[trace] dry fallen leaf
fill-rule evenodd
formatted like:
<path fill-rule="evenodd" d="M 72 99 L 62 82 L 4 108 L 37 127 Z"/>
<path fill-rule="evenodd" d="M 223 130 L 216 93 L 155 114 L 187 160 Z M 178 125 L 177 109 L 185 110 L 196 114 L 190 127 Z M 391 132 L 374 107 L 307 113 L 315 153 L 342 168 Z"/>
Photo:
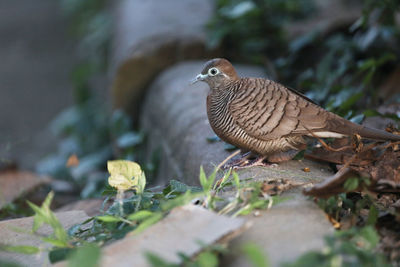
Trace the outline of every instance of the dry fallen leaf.
<path fill-rule="evenodd" d="M 339 229 L 341 228 L 341 224 L 331 216 L 327 214 L 326 215 L 326 216 L 329 221 L 335 229 Z"/>
<path fill-rule="evenodd" d="M 394 149 L 397 143 L 370 143 L 366 145 L 362 145 L 356 135 L 353 139 L 353 146 L 354 150 L 350 149 L 345 149 L 342 151 L 326 151 L 322 147 L 317 149 L 311 154 L 306 155 L 309 158 L 336 163 L 339 170 L 335 175 L 321 183 L 305 190 L 305 194 L 320 197 L 327 197 L 344 192 L 349 192 L 344 187 L 345 182 L 351 177 L 360 178 L 364 181 L 370 181 L 366 184 L 357 186 L 349 191 L 357 191 L 362 190 L 362 186 L 366 186 L 369 191 L 378 192 L 400 192 L 400 152 Z M 342 147 L 348 147 L 348 144 L 340 140 L 339 143 Z M 333 144 L 337 149 L 337 144 Z"/>
<path fill-rule="evenodd" d="M 72 154 L 68 159 L 66 165 L 66 167 L 74 167 L 79 165 L 79 160 L 76 154 Z"/>

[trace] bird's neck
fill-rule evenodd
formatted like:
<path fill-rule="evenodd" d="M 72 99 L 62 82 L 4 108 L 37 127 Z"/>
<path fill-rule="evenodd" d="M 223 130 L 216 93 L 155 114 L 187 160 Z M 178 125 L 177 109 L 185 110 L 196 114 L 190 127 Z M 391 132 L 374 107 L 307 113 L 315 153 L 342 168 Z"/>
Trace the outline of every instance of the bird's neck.
<path fill-rule="evenodd" d="M 221 116 L 224 116 L 229 113 L 228 110 L 228 106 L 230 102 L 234 95 L 234 90 L 231 89 L 233 88 L 213 88 L 209 93 L 207 99 L 207 110 L 209 118 L 217 118 Z M 210 123 L 213 124 L 213 122 Z"/>

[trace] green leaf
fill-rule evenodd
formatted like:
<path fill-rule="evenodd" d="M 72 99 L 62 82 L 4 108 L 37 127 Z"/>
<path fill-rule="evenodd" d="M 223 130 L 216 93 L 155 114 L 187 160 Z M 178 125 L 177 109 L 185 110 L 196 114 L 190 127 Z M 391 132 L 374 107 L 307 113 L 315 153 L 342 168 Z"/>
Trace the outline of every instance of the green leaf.
<path fill-rule="evenodd" d="M 56 248 L 49 252 L 49 259 L 52 264 L 53 264 L 60 261 L 66 260 L 67 257 L 74 251 L 75 251 L 75 248 Z"/>
<path fill-rule="evenodd" d="M 145 255 L 148 262 L 152 267 L 179 267 L 179 265 L 177 264 L 173 264 L 166 261 L 157 255 L 153 253 L 149 252 L 146 252 Z"/>
<path fill-rule="evenodd" d="M 117 143 L 118 147 L 123 148 L 127 148 L 132 147 L 141 143 L 143 139 L 143 135 L 132 132 L 127 132 L 125 133 L 117 139 Z"/>
<path fill-rule="evenodd" d="M 199 254 L 196 260 L 196 264 L 197 263 L 199 267 L 217 267 L 219 263 L 218 258 L 214 253 L 206 251 Z"/>
<path fill-rule="evenodd" d="M 146 183 L 146 178 L 144 172 L 141 172 L 143 173 L 139 176 L 138 180 L 139 178 L 137 186 L 136 191 L 138 194 L 142 194 L 144 191 Z"/>
<path fill-rule="evenodd" d="M 36 254 L 40 252 L 40 250 L 38 247 L 22 245 L 17 246 L 5 245 L 1 245 L 0 248 L 0 250 L 10 252 L 25 254 Z"/>
<path fill-rule="evenodd" d="M 137 212 L 136 212 L 128 216 L 127 219 L 131 221 L 141 221 L 153 215 L 154 213 L 148 210 L 142 210 Z"/>
<path fill-rule="evenodd" d="M 184 194 L 179 196 L 174 199 L 172 199 L 162 203 L 161 208 L 164 211 L 169 211 L 176 207 L 185 205 L 186 204 L 196 197 L 199 197 L 205 195 L 202 193 L 193 193 L 190 191 L 186 191 Z"/>
<path fill-rule="evenodd" d="M 239 175 L 235 172 L 232 173 L 234 179 L 233 179 L 235 187 L 238 188 L 240 187 L 240 180 Z"/>
<path fill-rule="evenodd" d="M 170 180 L 171 191 L 180 193 L 184 193 L 189 190 L 192 192 L 201 192 L 202 190 L 201 188 L 193 186 L 189 186 L 179 181 L 175 180 Z"/>
<path fill-rule="evenodd" d="M 93 244 L 85 244 L 84 246 L 80 247 L 75 251 L 73 252 L 69 258 L 68 262 L 68 266 L 71 267 L 81 266 L 90 267 L 95 267 L 99 266 L 100 260 L 101 252 L 99 247 Z"/>
<path fill-rule="evenodd" d="M 269 265 L 268 259 L 261 248 L 257 245 L 253 243 L 248 243 L 242 246 L 242 250 L 246 257 L 251 263 L 253 267 L 268 267 Z"/>
<path fill-rule="evenodd" d="M 227 172 L 224 173 L 224 175 L 220 181 L 221 182 L 219 184 L 217 189 L 217 185 L 219 183 L 215 183 L 214 188 L 215 191 L 216 189 L 220 190 L 226 186 L 227 184 L 227 182 L 231 175 L 232 171 L 231 167 Z"/>
<path fill-rule="evenodd" d="M 97 216 L 96 218 L 101 221 L 106 222 L 119 222 L 122 220 L 118 217 L 117 217 L 109 215 L 105 215 L 101 216 Z"/>
<path fill-rule="evenodd" d="M 13 262 L 5 260 L 0 259 L 0 266 L 5 267 L 23 267 L 20 264 Z"/>
<path fill-rule="evenodd" d="M 239 211 L 236 215 L 247 215 L 253 211 L 255 209 L 261 209 L 267 206 L 270 200 L 261 199 L 253 202 L 246 206 L 247 207 Z"/>
<path fill-rule="evenodd" d="M 352 191 L 358 188 L 359 184 L 359 179 L 356 177 L 352 177 L 350 178 L 349 178 L 345 181 L 344 186 L 345 190 L 350 191 Z"/>
<path fill-rule="evenodd" d="M 378 209 L 374 206 L 376 205 L 371 205 L 369 211 L 368 218 L 366 224 L 369 225 L 375 225 L 375 224 L 377 221 L 379 213 Z"/>
<path fill-rule="evenodd" d="M 199 177 L 200 183 L 204 191 L 206 191 L 207 183 L 208 182 L 207 179 L 206 175 L 202 166 L 200 166 L 200 173 Z"/>
<path fill-rule="evenodd" d="M 211 143 L 221 141 L 221 139 L 216 135 L 215 135 L 211 137 L 207 137 L 206 140 Z"/>
<path fill-rule="evenodd" d="M 162 219 L 163 218 L 163 214 L 161 213 L 155 213 L 150 217 L 149 217 L 142 222 L 132 233 L 134 234 L 138 234 L 140 233 L 152 225 L 156 223 Z"/>
<path fill-rule="evenodd" d="M 373 226 L 366 226 L 360 230 L 360 236 L 364 238 L 368 243 L 367 245 L 364 241 L 364 243 L 363 245 L 365 249 L 374 249 L 377 245 L 379 243 L 379 239 L 380 239 L 379 235 L 376 231 Z"/>
<path fill-rule="evenodd" d="M 239 4 L 228 6 L 230 7 L 225 7 L 221 9 L 221 13 L 225 16 L 231 19 L 238 19 L 238 18 L 243 16 L 256 8 L 255 4 L 251 1 L 242 1 L 238 3 Z"/>
<path fill-rule="evenodd" d="M 28 205 L 33 209 L 35 213 L 34 217 L 34 221 L 32 229 L 33 232 L 36 232 L 43 223 L 49 224 L 53 231 L 55 239 L 59 240 L 60 244 L 68 244 L 68 236 L 65 230 L 60 222 L 52 211 L 51 212 L 50 205 L 52 200 L 54 196 L 54 192 L 51 191 L 46 198 L 41 207 L 39 207 L 31 202 L 27 201 Z"/>

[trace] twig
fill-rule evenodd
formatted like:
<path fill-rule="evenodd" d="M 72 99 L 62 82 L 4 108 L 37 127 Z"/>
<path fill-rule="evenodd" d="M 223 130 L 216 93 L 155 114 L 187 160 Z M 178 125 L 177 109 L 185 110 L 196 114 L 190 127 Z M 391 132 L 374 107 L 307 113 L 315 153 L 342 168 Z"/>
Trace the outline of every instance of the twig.
<path fill-rule="evenodd" d="M 397 145 L 400 145 L 400 141 L 396 141 L 398 142 L 391 142 L 383 147 L 385 148 L 383 149 L 388 149 L 386 148 Z"/>
<path fill-rule="evenodd" d="M 240 149 L 239 149 L 235 151 L 226 158 L 217 166 L 217 170 L 218 170 L 227 162 L 234 157 L 240 153 Z"/>
<path fill-rule="evenodd" d="M 350 148 L 351 150 L 352 148 L 352 146 L 346 146 L 336 149 L 331 147 L 327 144 L 319 137 L 315 135 L 312 131 L 307 128 L 308 127 L 303 126 L 310 134 L 320 142 L 323 147 L 329 151 L 335 152 L 339 152 Z"/>

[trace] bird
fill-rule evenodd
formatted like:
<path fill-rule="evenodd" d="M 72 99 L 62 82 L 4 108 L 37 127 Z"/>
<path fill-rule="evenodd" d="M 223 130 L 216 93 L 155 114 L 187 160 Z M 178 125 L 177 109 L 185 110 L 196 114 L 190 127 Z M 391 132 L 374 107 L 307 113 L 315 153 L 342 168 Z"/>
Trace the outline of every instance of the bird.
<path fill-rule="evenodd" d="M 292 159 L 301 150 L 306 147 L 306 137 L 329 138 L 341 138 L 357 134 L 363 138 L 381 141 L 400 141 L 400 136 L 381 130 L 370 128 L 354 123 L 326 110 L 302 94 L 273 80 L 261 78 L 239 77 L 234 67 L 226 58 L 216 58 L 206 62 L 201 73 L 196 76 L 192 83 L 201 82 L 207 83 L 210 89 L 207 96 L 207 114 L 210 125 L 213 130 L 220 139 L 237 147 L 246 152 L 257 155 L 257 162 L 267 161 L 274 164 Z"/>

